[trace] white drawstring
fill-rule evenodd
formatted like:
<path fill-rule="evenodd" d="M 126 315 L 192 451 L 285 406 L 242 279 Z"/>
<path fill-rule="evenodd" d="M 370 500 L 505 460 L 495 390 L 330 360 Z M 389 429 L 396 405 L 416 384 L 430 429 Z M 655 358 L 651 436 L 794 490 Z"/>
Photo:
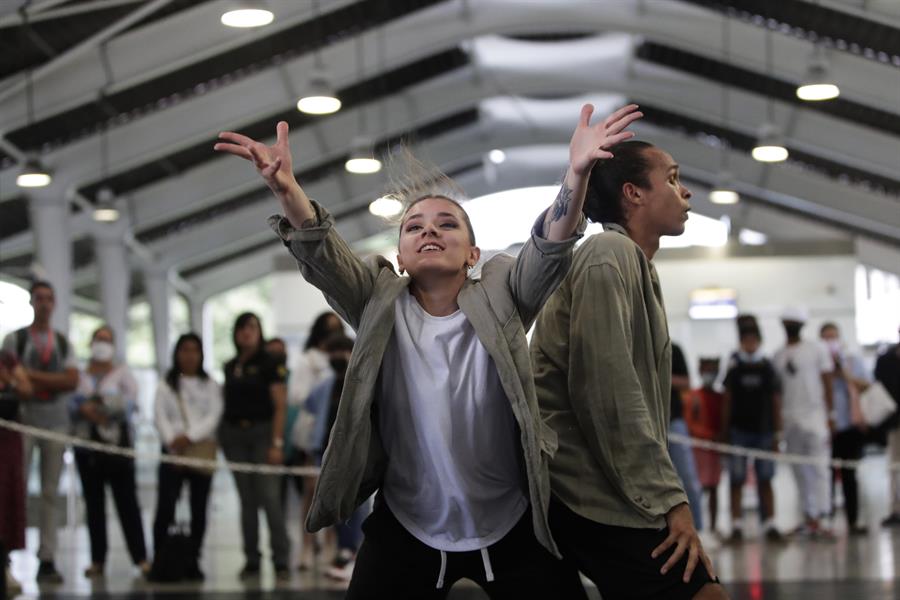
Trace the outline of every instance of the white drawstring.
<path fill-rule="evenodd" d="M 481 549 L 481 553 L 485 570 L 486 581 L 490 582 L 494 581 L 494 575 L 492 569 L 487 547 Z"/>
<path fill-rule="evenodd" d="M 437 589 L 441 589 L 444 584 L 444 578 L 446 570 L 447 560 L 447 556 L 445 551 L 441 550 L 440 552 L 441 556 L 441 565 L 438 579 L 436 587 Z"/>

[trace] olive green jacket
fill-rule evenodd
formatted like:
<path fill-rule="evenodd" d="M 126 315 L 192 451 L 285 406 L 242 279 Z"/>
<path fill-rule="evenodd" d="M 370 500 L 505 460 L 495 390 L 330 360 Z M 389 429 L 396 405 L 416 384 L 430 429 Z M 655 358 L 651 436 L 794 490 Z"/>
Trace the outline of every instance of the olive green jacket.
<path fill-rule="evenodd" d="M 604 224 L 605 232 L 589 238 L 575 253 L 572 269 L 539 316 L 531 346 L 537 394 L 544 422 L 558 432 L 558 449 L 550 464 L 552 493 L 577 514 L 600 523 L 633 528 L 657 528 L 665 525 L 664 515 L 673 507 L 688 500 L 667 449 L 671 391 L 671 343 L 657 271 L 638 245 L 616 224 Z"/>
<path fill-rule="evenodd" d="M 318 224 L 296 230 L 284 217 L 273 216 L 268 221 L 296 259 L 303 277 L 323 292 L 329 304 L 358 333 L 349 365 L 335 422 L 324 457 L 306 527 L 310 532 L 348 519 L 355 509 L 382 486 L 387 458 L 381 441 L 377 415 L 382 359 L 393 330 L 395 300 L 408 290 L 409 278 L 398 276 L 389 262 L 380 256 L 364 262 L 357 257 L 334 229 L 334 220 L 323 207 L 313 202 Z M 559 556 L 546 520 L 550 495 L 547 462 L 557 446 L 555 433 L 541 422 L 533 380 L 526 333 L 542 306 L 565 276 L 571 264 L 573 246 L 585 229 L 583 218 L 576 237 L 556 243 L 539 236 L 544 215 L 540 216 L 530 239 L 515 258 L 501 253 L 484 263 L 480 279 L 468 279 L 458 295 L 458 304 L 493 360 L 518 425 L 524 469 L 536 537 L 548 550 Z"/>

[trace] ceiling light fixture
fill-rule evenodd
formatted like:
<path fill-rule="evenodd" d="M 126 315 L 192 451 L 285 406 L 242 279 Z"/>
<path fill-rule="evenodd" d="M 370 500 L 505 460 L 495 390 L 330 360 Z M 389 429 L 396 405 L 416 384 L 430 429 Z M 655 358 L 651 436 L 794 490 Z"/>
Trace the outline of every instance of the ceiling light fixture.
<path fill-rule="evenodd" d="M 114 207 L 115 195 L 111 188 L 104 186 L 97 191 L 96 204 L 92 214 L 93 219 L 98 222 L 114 222 L 118 220 L 120 215 L 118 210 Z"/>
<path fill-rule="evenodd" d="M 779 129 L 773 123 L 767 123 L 762 126 L 758 140 L 752 151 L 752 157 L 759 162 L 771 163 L 784 161 L 788 158 L 789 153 L 783 142 Z"/>
<path fill-rule="evenodd" d="M 740 198 L 735 188 L 733 178 L 729 168 L 729 146 L 727 134 L 723 133 L 719 139 L 719 172 L 716 183 L 709 195 L 709 199 L 712 203 L 725 205 L 736 204 Z M 720 86 L 720 112 L 722 131 L 726 132 L 729 125 L 730 105 L 730 98 L 728 86 L 724 82 Z M 723 15 L 722 30 L 722 47 L 724 60 L 727 65 L 730 61 L 730 23 L 728 15 Z"/>
<path fill-rule="evenodd" d="M 336 94 L 325 66 L 322 60 L 320 49 L 316 47 L 313 51 L 313 69 L 309 79 L 308 89 L 305 95 L 298 100 L 297 107 L 299 111 L 307 114 L 320 115 L 332 114 L 340 110 L 342 103 Z M 326 41 L 326 34 L 321 24 L 318 0 L 314 0 L 312 6 L 312 21 L 318 25 L 317 30 L 319 40 Z"/>
<path fill-rule="evenodd" d="M 775 123 L 775 112 L 773 99 L 769 96 L 766 101 L 767 121 L 761 126 L 758 140 L 751 153 L 755 160 L 766 163 L 780 162 L 786 160 L 789 154 L 783 143 L 780 130 Z M 766 74 L 772 77 L 773 69 L 772 29 L 766 28 Z"/>
<path fill-rule="evenodd" d="M 349 158 L 345 163 L 345 168 L 348 172 L 356 174 L 369 174 L 376 173 L 381 170 L 382 162 L 374 157 L 372 140 L 364 136 L 357 136 L 353 141 L 351 145 L 351 153 Z"/>
<path fill-rule="evenodd" d="M 506 155 L 504 151 L 499 149 L 494 149 L 489 152 L 488 157 L 491 162 L 495 164 L 499 164 L 503 163 L 506 159 Z"/>
<path fill-rule="evenodd" d="M 805 101 L 822 101 L 834 99 L 840 95 L 840 89 L 830 76 L 830 71 L 824 47 L 816 45 L 810 58 L 808 67 L 802 83 L 796 90 L 797 97 Z"/>
<path fill-rule="evenodd" d="M 235 6 L 221 15 L 221 24 L 235 28 L 252 28 L 264 26 L 270 24 L 274 19 L 274 15 L 271 11 L 267 9 L 263 3 L 256 0 L 244 0 L 234 5 Z"/>
<path fill-rule="evenodd" d="M 307 93 L 297 101 L 297 109 L 301 112 L 316 115 L 323 115 L 335 113 L 341 108 L 342 104 L 331 85 L 330 80 L 327 74 L 324 70 L 317 70 L 310 78 Z"/>
<path fill-rule="evenodd" d="M 371 202 L 369 206 L 370 213 L 381 218 L 392 218 L 397 216 L 403 212 L 403 205 L 401 201 L 392 195 L 385 195 Z"/>
<path fill-rule="evenodd" d="M 35 158 L 30 158 L 25 161 L 21 171 L 16 180 L 17 186 L 24 188 L 38 188 L 48 186 L 52 180 L 50 173 L 44 168 L 39 160 Z"/>

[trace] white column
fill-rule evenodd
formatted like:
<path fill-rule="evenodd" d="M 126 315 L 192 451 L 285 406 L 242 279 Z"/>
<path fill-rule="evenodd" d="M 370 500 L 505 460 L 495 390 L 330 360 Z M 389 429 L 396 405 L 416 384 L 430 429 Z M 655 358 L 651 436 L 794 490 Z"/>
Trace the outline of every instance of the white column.
<path fill-rule="evenodd" d="M 100 284 L 100 293 L 104 320 L 113 329 L 120 360 L 125 357 L 127 344 L 128 309 L 130 284 L 130 268 L 127 249 L 123 237 L 129 225 L 121 218 L 116 223 L 95 223 L 92 229 L 99 268 Z"/>
<path fill-rule="evenodd" d="M 154 340 L 155 360 L 158 372 L 162 376 L 169 367 L 170 357 L 170 349 L 169 328 L 170 318 L 169 301 L 172 287 L 169 279 L 170 271 L 166 268 L 153 266 L 146 268 L 144 272 L 146 293 L 150 306 Z"/>
<path fill-rule="evenodd" d="M 198 296 L 186 296 L 190 313 L 190 330 L 200 336 L 202 341 L 204 357 L 204 368 L 209 372 L 213 367 L 213 324 L 212 313 L 207 302 L 207 298 Z"/>
<path fill-rule="evenodd" d="M 29 194 L 29 204 L 31 225 L 34 231 L 36 250 L 36 260 L 41 270 L 39 277 L 50 282 L 55 291 L 56 304 L 52 320 L 52 327 L 68 335 L 71 308 L 72 282 L 71 276 L 72 268 L 72 252 L 71 237 L 67 226 L 69 217 L 67 203 L 62 197 L 34 191 Z"/>

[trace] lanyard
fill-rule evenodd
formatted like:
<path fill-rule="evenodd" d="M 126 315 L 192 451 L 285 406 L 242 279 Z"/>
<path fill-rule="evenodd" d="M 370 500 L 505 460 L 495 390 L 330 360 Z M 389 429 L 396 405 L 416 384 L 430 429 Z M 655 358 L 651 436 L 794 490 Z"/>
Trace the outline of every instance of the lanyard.
<path fill-rule="evenodd" d="M 42 349 L 40 348 L 38 334 L 34 328 L 30 328 L 30 332 L 36 350 L 39 350 L 39 359 L 43 366 L 48 366 L 50 362 L 54 350 L 55 336 L 52 330 L 48 330 L 46 343 Z"/>

